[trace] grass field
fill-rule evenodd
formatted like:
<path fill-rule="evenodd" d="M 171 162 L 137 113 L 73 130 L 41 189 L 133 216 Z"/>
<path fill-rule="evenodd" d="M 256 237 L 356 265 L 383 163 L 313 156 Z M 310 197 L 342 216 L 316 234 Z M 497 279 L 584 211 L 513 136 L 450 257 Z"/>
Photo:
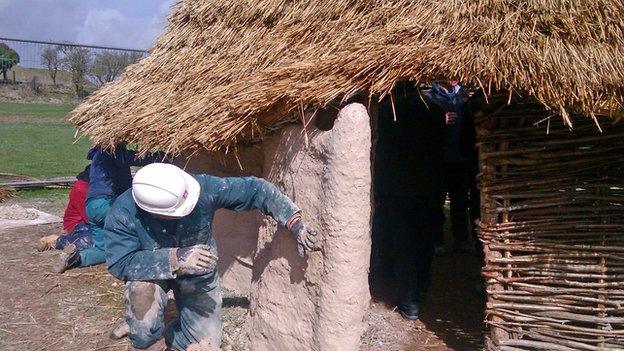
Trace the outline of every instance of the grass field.
<path fill-rule="evenodd" d="M 58 199 L 62 202 L 62 205 L 64 205 L 68 196 L 70 189 L 68 188 L 39 188 L 35 189 L 24 189 L 19 191 L 19 197 L 24 200 L 46 198 L 51 200 Z"/>
<path fill-rule="evenodd" d="M 60 123 L 65 122 L 64 117 L 72 110 L 74 106 L 70 104 L 58 104 L 14 103 L 0 103 L 0 117 L 13 116 L 24 117 L 24 122 L 28 122 L 28 118 L 49 118 L 56 119 Z"/>
<path fill-rule="evenodd" d="M 82 139 L 75 143 L 73 126 L 63 118 L 74 106 L 67 104 L 36 104 L 0 103 L 0 173 L 11 173 L 40 178 L 46 178 L 58 176 L 69 176 L 77 174 L 87 163 L 86 156 L 89 146 L 88 140 Z"/>

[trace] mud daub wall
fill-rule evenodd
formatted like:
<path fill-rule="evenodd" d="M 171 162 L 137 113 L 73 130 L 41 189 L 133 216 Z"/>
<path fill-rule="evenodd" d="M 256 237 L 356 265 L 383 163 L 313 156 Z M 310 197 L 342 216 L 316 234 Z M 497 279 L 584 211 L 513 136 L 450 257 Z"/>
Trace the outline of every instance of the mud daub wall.
<path fill-rule="evenodd" d="M 517 102 L 478 122 L 480 147 L 480 185 L 482 193 L 482 216 L 479 233 L 485 244 L 486 264 L 483 271 L 487 281 L 487 321 L 491 328 L 491 340 L 496 350 L 532 350 L 536 349 L 569 350 L 611 350 L 624 349 L 624 123 L 614 124 L 608 119 L 598 119 L 603 133 L 590 118 L 575 116 L 573 131 L 564 125 L 558 115 L 547 120 L 548 115 L 537 102 Z"/>
<path fill-rule="evenodd" d="M 312 130 L 305 134 L 300 126 L 289 127 L 263 144 L 265 151 L 265 177 L 279 187 L 301 207 L 305 221 L 320 234 L 321 251 L 314 252 L 304 259 L 298 257 L 290 234 L 283 229 L 275 233 L 275 226 L 269 223 L 261 230 L 258 252 L 255 257 L 250 310 L 250 336 L 253 351 L 290 350 L 357 350 L 360 337 L 365 327 L 363 319 L 369 305 L 368 270 L 370 258 L 370 223 L 371 205 L 370 198 L 371 182 L 370 159 L 371 140 L 370 119 L 364 106 L 360 104 L 349 104 L 340 111 L 332 129 L 328 131 Z"/>
<path fill-rule="evenodd" d="M 258 240 L 258 228 L 264 224 L 262 214 L 256 211 L 246 212 L 238 212 L 223 210 L 218 210 L 215 217 L 213 231 L 219 252 L 218 268 L 222 285 L 243 294 L 248 294 L 250 289 L 252 276 L 253 258 L 255 254 Z M 226 155 L 214 153 L 205 153 L 197 155 L 188 161 L 178 164 L 187 171 L 193 173 L 208 173 L 219 176 L 252 176 L 262 177 L 262 173 L 264 158 L 262 146 L 258 145 L 253 147 L 239 148 L 236 158 L 233 153 Z"/>
<path fill-rule="evenodd" d="M 370 120 L 365 107 L 360 104 L 350 104 L 341 109 L 330 130 L 322 131 L 314 127 L 314 120 L 303 130 L 301 125 L 288 126 L 251 148 L 238 147 L 240 164 L 232 155 L 223 160 L 222 155 L 204 154 L 193 158 L 185 168 L 192 172 L 205 172 L 223 176 L 252 175 L 260 176 L 272 182 L 302 209 L 304 220 L 319 233 L 322 249 L 303 258 L 298 256 L 294 239 L 289 232 L 258 212 L 237 213 L 221 210 L 217 212 L 214 229 L 220 257 L 219 270 L 223 286 L 250 294 L 249 335 L 253 351 L 292 350 L 356 350 L 365 325 L 363 320 L 369 304 L 368 271 L 370 256 L 371 173 L 370 166 L 371 135 Z"/>

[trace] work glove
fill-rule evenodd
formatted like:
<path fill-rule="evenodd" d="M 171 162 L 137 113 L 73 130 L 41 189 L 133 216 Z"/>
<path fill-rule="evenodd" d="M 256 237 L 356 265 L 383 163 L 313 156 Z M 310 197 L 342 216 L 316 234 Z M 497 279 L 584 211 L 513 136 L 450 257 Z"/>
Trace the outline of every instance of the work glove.
<path fill-rule="evenodd" d="M 204 244 L 189 246 L 191 247 L 178 248 L 176 253 L 177 263 L 177 269 L 176 271 L 178 275 L 192 275 L 205 274 L 215 269 L 218 261 L 218 257 L 212 254 L 209 249 L 209 246 Z"/>
<path fill-rule="evenodd" d="M 304 257 L 306 252 L 312 251 L 317 248 L 316 241 L 317 243 L 317 232 L 312 229 L 308 227 L 304 224 L 303 220 L 299 219 L 294 222 L 290 228 L 291 231 L 295 237 L 297 243 L 297 247 L 300 257 Z"/>

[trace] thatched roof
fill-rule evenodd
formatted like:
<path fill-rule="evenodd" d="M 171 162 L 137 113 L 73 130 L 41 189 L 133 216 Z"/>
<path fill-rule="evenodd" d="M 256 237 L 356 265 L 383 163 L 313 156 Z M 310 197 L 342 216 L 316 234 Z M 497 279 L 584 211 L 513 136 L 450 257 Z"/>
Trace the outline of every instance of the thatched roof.
<path fill-rule="evenodd" d="M 465 84 L 490 90 L 503 89 L 534 97 L 558 113 L 565 108 L 588 114 L 622 109 L 624 101 L 624 3 L 620 0 L 422 0 L 418 1 L 328 0 L 291 1 L 277 0 L 217 1 L 185 0 L 175 6 L 165 33 L 160 36 L 149 57 L 130 67 L 122 77 L 93 94 L 71 114 L 79 131 L 91 135 L 95 143 L 106 144 L 121 140 L 139 143 L 142 149 L 163 148 L 174 153 L 199 147 L 213 150 L 260 135 L 271 125 L 303 108 L 314 109 L 336 99 L 346 99 L 359 92 L 377 98 L 387 93 L 400 80 L 426 81 L 452 75 L 460 76 Z"/>

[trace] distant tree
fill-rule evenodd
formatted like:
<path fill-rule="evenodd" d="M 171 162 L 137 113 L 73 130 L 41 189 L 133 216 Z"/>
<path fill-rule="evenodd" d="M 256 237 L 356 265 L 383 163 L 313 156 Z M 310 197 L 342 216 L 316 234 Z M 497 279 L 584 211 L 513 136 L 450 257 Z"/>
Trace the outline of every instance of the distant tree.
<path fill-rule="evenodd" d="M 74 86 L 77 97 L 82 97 L 86 95 L 85 86 L 87 82 L 86 77 L 87 73 L 90 71 L 91 63 L 91 53 L 87 48 L 83 48 L 72 46 L 64 45 L 59 47 L 59 50 L 63 55 L 61 62 L 62 67 L 71 73 L 72 83 Z"/>
<path fill-rule="evenodd" d="M 98 85 L 102 85 L 106 83 L 111 82 L 117 78 L 124 71 L 126 67 L 138 61 L 142 58 L 142 54 L 135 52 L 122 52 L 104 51 L 97 54 L 94 59 L 90 71 L 90 75 Z"/>
<path fill-rule="evenodd" d="M 37 76 L 33 76 L 29 83 L 31 91 L 35 93 L 40 93 L 41 91 L 41 85 L 39 84 L 39 80 Z"/>
<path fill-rule="evenodd" d="M 7 45 L 3 43 L 0 43 L 0 70 L 2 70 L 3 77 L 4 81 L 7 81 L 7 71 L 17 64 L 19 63 L 20 59 L 19 55 L 12 49 Z"/>
<path fill-rule="evenodd" d="M 61 67 L 62 62 L 61 61 L 61 56 L 59 52 L 59 48 L 49 48 L 44 50 L 41 56 L 42 63 L 47 69 L 49 75 L 53 82 L 54 86 L 56 86 L 57 82 L 56 80 L 58 71 Z"/>

